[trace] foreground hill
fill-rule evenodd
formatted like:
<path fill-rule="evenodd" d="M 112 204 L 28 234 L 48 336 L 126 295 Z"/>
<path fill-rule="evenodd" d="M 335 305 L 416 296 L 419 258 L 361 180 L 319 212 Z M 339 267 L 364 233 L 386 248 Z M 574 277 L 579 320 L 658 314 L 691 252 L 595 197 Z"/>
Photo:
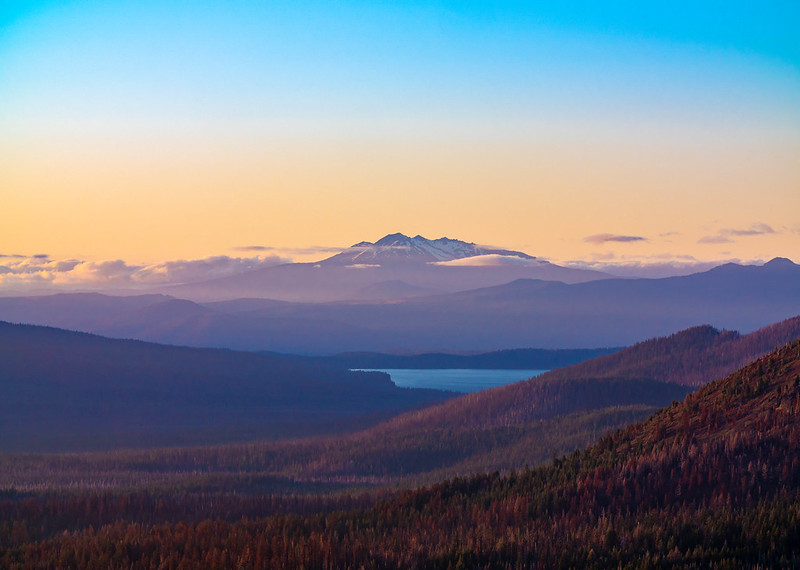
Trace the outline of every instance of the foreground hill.
<path fill-rule="evenodd" d="M 116 447 L 145 447 L 157 445 L 205 444 L 323 433 L 364 426 L 407 409 L 440 402 L 453 394 L 433 390 L 398 389 L 385 374 L 350 372 L 341 367 L 280 356 L 207 349 L 194 349 L 107 338 L 57 329 L 0 323 L 0 451 L 77 450 Z"/>
<path fill-rule="evenodd" d="M 14 534 L 7 522 L 0 559 L 4 565 L 61 566 L 94 564 L 109 567 L 150 567 L 160 565 L 215 568 L 304 567 L 434 568 L 483 567 L 511 568 L 790 567 L 800 554 L 800 464 L 795 453 L 800 437 L 800 342 L 794 342 L 658 412 L 651 418 L 610 435 L 585 450 L 556 460 L 551 466 L 509 474 L 475 475 L 383 498 L 373 507 L 352 509 L 352 498 L 341 501 L 352 510 L 301 517 L 295 515 L 236 520 L 235 510 L 247 512 L 247 501 L 218 497 L 217 501 L 236 507 L 221 520 L 200 522 L 208 510 L 194 500 L 155 503 L 157 516 L 184 521 L 177 524 L 138 524 L 153 512 L 137 510 L 148 498 L 94 497 L 86 500 L 56 501 L 8 498 L 3 505 L 6 520 L 14 520 Z M 91 520 L 100 523 L 121 518 L 126 520 L 82 530 Z M 332 506 L 317 504 L 323 512 Z M 61 533 L 65 526 L 77 532 Z"/>
<path fill-rule="evenodd" d="M 567 453 L 599 439 L 605 432 L 648 417 L 658 408 L 685 397 L 698 377 L 721 377 L 782 344 L 800 338 L 800 316 L 743 336 L 699 326 L 664 338 L 648 340 L 614 354 L 550 372 L 530 380 L 449 400 L 443 404 L 400 415 L 363 431 L 340 436 L 291 441 L 215 447 L 89 455 L 78 458 L 18 457 L 0 458 L 0 485 L 20 488 L 45 488 L 162 485 L 196 489 L 209 488 L 282 491 L 288 489 L 303 490 L 310 483 L 328 486 L 416 485 L 481 471 L 503 470 L 544 463 L 556 454 Z M 676 382 L 687 369 L 691 373 L 683 383 Z"/>
<path fill-rule="evenodd" d="M 490 566 L 541 567 L 678 566 L 789 566 L 800 553 L 800 465 L 794 452 L 800 437 L 800 343 L 796 342 L 664 410 L 647 421 L 607 437 L 585 451 L 575 453 L 549 467 L 506 477 L 492 475 L 456 480 L 384 501 L 370 511 L 307 518 L 302 522 L 280 517 L 259 522 L 227 525 L 218 534 L 226 545 L 236 532 L 249 532 L 255 554 L 265 544 L 262 561 L 286 565 L 362 564 L 378 567 L 485 567 Z M 282 536 L 281 546 L 271 539 Z"/>
<path fill-rule="evenodd" d="M 687 393 L 689 386 L 696 386 L 725 375 L 779 346 L 800 338 L 800 317 L 795 317 L 745 335 L 730 331 L 719 331 L 708 326 L 694 327 L 669 336 L 641 342 L 610 355 L 602 356 L 571 366 L 554 370 L 529 380 L 457 398 L 438 406 L 397 417 L 384 426 L 377 426 L 372 429 L 396 433 L 412 430 L 452 429 L 458 427 L 508 427 L 570 413 L 633 404 L 662 405 Z"/>
<path fill-rule="evenodd" d="M 492 351 L 515 347 L 568 348 L 623 346 L 705 322 L 717 328 L 748 332 L 800 313 L 800 266 L 778 257 L 762 266 L 724 265 L 703 273 L 660 279 L 603 279 L 574 284 L 536 279 L 522 279 L 495 286 L 452 293 L 402 299 L 324 303 L 283 302 L 267 299 L 243 299 L 202 303 L 154 295 L 129 298 L 82 294 L 32 298 L 0 298 L 0 319 L 74 329 L 119 338 L 130 338 L 170 344 L 323 355 L 352 351 Z M 305 280 L 316 288 L 330 286 L 324 275 L 309 264 Z M 351 275 L 372 269 L 334 265 L 331 269 Z M 445 267 L 424 265 L 450 271 L 473 271 L 475 267 Z M 264 269 L 291 272 L 293 265 Z"/>

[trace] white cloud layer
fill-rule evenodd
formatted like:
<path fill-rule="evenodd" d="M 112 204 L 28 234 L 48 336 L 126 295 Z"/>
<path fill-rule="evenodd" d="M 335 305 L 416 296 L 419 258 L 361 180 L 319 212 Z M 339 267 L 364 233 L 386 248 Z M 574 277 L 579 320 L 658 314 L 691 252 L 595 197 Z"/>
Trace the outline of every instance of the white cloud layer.
<path fill-rule="evenodd" d="M 705 271 L 726 263 L 735 263 L 745 265 L 758 265 L 763 264 L 765 260 L 759 259 L 743 260 L 739 258 L 732 258 L 709 261 L 700 260 L 690 255 L 670 254 L 660 254 L 649 256 L 621 256 L 608 252 L 594 253 L 589 260 L 571 260 L 556 263 L 569 267 L 602 271 L 616 276 L 632 278 L 658 278 L 691 274 Z"/>
<path fill-rule="evenodd" d="M 86 261 L 72 259 L 66 260 L 54 260 L 42 254 L 34 256 L 0 255 L 0 291 L 11 292 L 23 292 L 27 290 L 58 289 L 105 288 L 122 289 L 126 288 L 141 289 L 156 285 L 167 285 L 197 282 L 239 274 L 254 269 L 285 263 L 291 261 L 276 255 L 248 257 L 215 256 L 194 260 L 176 260 L 147 265 L 132 265 L 122 260 Z"/>
<path fill-rule="evenodd" d="M 488 254 L 438 262 L 432 262 L 433 265 L 463 267 L 468 266 L 541 266 L 544 262 L 538 259 L 523 258 L 518 256 L 495 254 Z"/>

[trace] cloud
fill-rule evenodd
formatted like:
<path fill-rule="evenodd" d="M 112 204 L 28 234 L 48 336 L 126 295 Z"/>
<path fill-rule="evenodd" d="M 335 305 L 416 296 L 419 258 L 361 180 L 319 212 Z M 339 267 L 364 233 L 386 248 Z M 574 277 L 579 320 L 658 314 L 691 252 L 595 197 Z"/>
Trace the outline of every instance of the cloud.
<path fill-rule="evenodd" d="M 340 251 L 390 251 L 395 250 L 399 251 L 402 250 L 406 250 L 410 247 L 407 245 L 386 245 L 364 244 L 358 244 L 345 248 L 338 250 Z"/>
<path fill-rule="evenodd" d="M 705 271 L 726 263 L 733 263 L 755 265 L 761 264 L 764 260 L 744 260 L 737 258 L 730 258 L 706 261 L 700 260 L 690 255 L 665 253 L 647 256 L 625 256 L 609 259 L 595 253 L 590 260 L 578 260 L 562 261 L 561 265 L 574 268 L 585 269 L 591 269 L 608 273 L 614 276 L 632 278 L 659 278 L 691 274 Z"/>
<path fill-rule="evenodd" d="M 743 237 L 778 233 L 770 226 L 764 223 L 753 223 L 749 229 L 743 229 L 725 228 L 720 230 L 717 234 L 702 237 L 697 241 L 702 244 L 715 244 L 730 243 L 734 242 L 733 237 Z"/>
<path fill-rule="evenodd" d="M 298 255 L 308 255 L 330 253 L 340 253 L 348 248 L 329 246 L 308 246 L 310 247 L 298 248 L 288 248 L 278 250 L 286 253 Z"/>
<path fill-rule="evenodd" d="M 727 236 L 720 234 L 715 235 L 704 236 L 699 239 L 697 243 L 704 244 L 716 244 L 731 243 L 734 241 Z"/>
<path fill-rule="evenodd" d="M 249 246 L 239 246 L 232 248 L 232 250 L 239 251 L 246 251 L 244 252 L 253 251 L 272 251 L 276 248 L 268 246 L 251 245 Z"/>
<path fill-rule="evenodd" d="M 647 238 L 639 236 L 620 235 L 605 233 L 596 234 L 585 237 L 583 241 L 598 244 L 603 244 L 609 242 L 630 242 L 647 241 Z"/>
<path fill-rule="evenodd" d="M 264 252 L 269 251 L 282 253 L 288 255 L 309 255 L 329 253 L 339 253 L 348 248 L 333 246 L 312 246 L 297 248 L 289 248 L 255 245 L 250 245 L 246 246 L 238 246 L 231 248 L 233 251 L 254 252 Z"/>
<path fill-rule="evenodd" d="M 69 269 L 57 273 L 53 283 L 73 284 L 78 283 L 113 284 L 126 285 L 137 271 L 141 270 L 143 266 L 132 266 L 120 259 L 97 262 L 79 262 Z"/>
<path fill-rule="evenodd" d="M 524 258 L 518 256 L 495 254 L 487 254 L 445 261 L 435 262 L 431 262 L 432 265 L 461 267 L 470 266 L 540 266 L 547 263 L 541 260 Z"/>
<path fill-rule="evenodd" d="M 586 260 L 574 260 L 562 262 L 564 266 L 579 269 L 591 269 L 604 272 L 619 277 L 649 278 L 654 279 L 679 275 L 687 275 L 701 271 L 706 271 L 727 261 L 700 261 L 688 256 L 673 256 L 663 254 L 636 258 L 623 257 L 614 259 L 598 258 Z"/>
<path fill-rule="evenodd" d="M 143 267 L 132 276 L 133 280 L 140 283 L 187 283 L 229 276 L 260 268 L 282 264 L 289 261 L 276 255 L 264 257 L 254 257 L 244 258 L 224 256 L 215 256 L 197 260 L 183 260 L 171 261 Z"/>
<path fill-rule="evenodd" d="M 24 292 L 35 288 L 74 289 L 113 288 L 143 288 L 154 285 L 166 285 L 202 281 L 239 274 L 247 271 L 280 264 L 290 261 L 277 255 L 249 257 L 216 256 L 194 260 L 175 260 L 155 264 L 141 265 L 130 264 L 123 260 L 85 261 L 71 259 L 65 260 L 54 260 L 38 255 L 29 257 L 9 258 L 0 268 L 0 289 Z"/>
<path fill-rule="evenodd" d="M 775 230 L 768 225 L 763 223 L 754 223 L 751 228 L 746 230 L 732 229 L 726 231 L 731 235 L 738 236 L 748 236 L 757 235 L 772 234 L 776 233 Z"/>
<path fill-rule="evenodd" d="M 364 269 L 377 268 L 381 267 L 381 265 L 375 264 L 352 264 L 344 266 L 347 268 L 356 269 Z"/>
<path fill-rule="evenodd" d="M 16 274 L 30 274 L 42 272 L 56 272 L 69 271 L 81 262 L 77 260 L 50 260 L 48 256 L 41 254 L 27 257 L 18 255 L 10 256 L 5 256 L 8 261 L 4 262 L 4 266 L 11 270 L 10 272 Z"/>

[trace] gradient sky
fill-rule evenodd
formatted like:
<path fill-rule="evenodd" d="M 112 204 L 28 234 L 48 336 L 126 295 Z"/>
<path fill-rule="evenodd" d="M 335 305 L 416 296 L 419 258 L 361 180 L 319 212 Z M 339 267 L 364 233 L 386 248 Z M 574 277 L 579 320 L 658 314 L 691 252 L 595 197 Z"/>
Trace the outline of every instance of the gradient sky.
<path fill-rule="evenodd" d="M 134 264 L 235 255 L 239 246 L 269 246 L 283 258 L 306 259 L 305 248 L 345 246 L 397 231 L 434 238 L 445 236 L 521 250 L 559 262 L 576 261 L 590 264 L 757 260 L 781 256 L 800 259 L 800 2 L 291 2 L 93 1 L 0 2 L 0 254 L 94 261 L 121 259 Z"/>

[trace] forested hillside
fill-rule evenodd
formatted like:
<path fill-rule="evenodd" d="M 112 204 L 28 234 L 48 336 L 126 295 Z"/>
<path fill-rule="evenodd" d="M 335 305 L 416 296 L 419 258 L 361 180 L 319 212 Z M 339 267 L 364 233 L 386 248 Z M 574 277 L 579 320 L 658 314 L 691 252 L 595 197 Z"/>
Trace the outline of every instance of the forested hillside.
<path fill-rule="evenodd" d="M 743 336 L 699 326 L 665 338 L 647 341 L 611 355 L 552 372 L 521 383 L 456 398 L 440 405 L 402 415 L 354 434 L 279 442 L 264 442 L 212 447 L 120 452 L 78 456 L 0 456 L 0 486 L 14 486 L 19 489 L 57 488 L 160 487 L 197 491 L 226 488 L 244 492 L 280 492 L 392 485 L 412 486 L 432 483 L 452 476 L 537 465 L 598 440 L 605 432 L 646 418 L 658 408 L 684 398 L 691 388 L 662 378 L 677 378 L 681 369 L 701 374 L 704 367 L 733 371 L 745 354 L 773 343 L 772 348 L 790 339 L 800 338 L 799 319 L 792 319 Z"/>
<path fill-rule="evenodd" d="M 691 386 L 699 386 L 721 377 L 782 345 L 800 337 L 800 317 L 795 317 L 765 327 L 746 335 L 741 335 L 735 331 L 719 331 L 709 326 L 700 326 L 665 337 L 653 339 L 638 343 L 623 353 L 617 353 L 585 362 L 580 365 L 558 371 L 555 375 L 565 379 L 593 377 L 602 378 L 656 378 L 660 380 Z"/>
<path fill-rule="evenodd" d="M 152 523 L 152 512 L 130 513 L 146 500 L 102 495 L 88 501 L 27 499 L 10 494 L 3 500 L 0 559 L 3 566 L 55 566 L 150 567 L 162 565 L 219 568 L 301 567 L 434 568 L 481 567 L 513 568 L 550 567 L 790 567 L 800 554 L 800 460 L 796 453 L 800 439 L 800 342 L 794 342 L 660 411 L 651 418 L 607 436 L 589 448 L 558 459 L 546 467 L 501 475 L 496 473 L 454 479 L 430 487 L 383 497 L 374 507 L 360 508 L 359 499 L 342 498 L 343 511 L 328 512 L 332 505 L 318 504 L 320 514 L 234 520 L 234 513 L 213 521 L 200 519 L 205 509 L 195 502 L 162 504 L 158 516 L 182 522 Z M 126 515 L 125 520 L 88 529 L 89 519 L 103 521 L 103 508 Z M 236 506 L 241 498 L 220 497 L 220 503 Z"/>
<path fill-rule="evenodd" d="M 433 421 L 448 425 L 463 423 L 490 425 L 515 425 L 529 420 L 581 410 L 636 403 L 652 404 L 667 394 L 668 388 L 662 385 L 696 386 L 726 375 L 779 346 L 800 338 L 800 317 L 795 317 L 743 335 L 730 331 L 718 331 L 708 326 L 694 327 L 666 337 L 644 341 L 615 353 L 549 372 L 527 381 L 458 398 L 428 411 L 412 414 L 420 422 Z M 404 415 L 395 421 L 409 421 L 410 415 Z M 650 394 L 654 398 L 649 401 L 641 399 Z"/>
<path fill-rule="evenodd" d="M 396 413 L 427 404 L 437 403 L 455 394 L 432 390 L 398 389 L 385 374 L 350 372 L 338 365 L 279 356 L 222 350 L 185 348 L 125 340 L 117 340 L 57 329 L 0 322 L 0 451 L 54 451 L 226 443 L 259 439 L 326 433 L 364 427 Z"/>

